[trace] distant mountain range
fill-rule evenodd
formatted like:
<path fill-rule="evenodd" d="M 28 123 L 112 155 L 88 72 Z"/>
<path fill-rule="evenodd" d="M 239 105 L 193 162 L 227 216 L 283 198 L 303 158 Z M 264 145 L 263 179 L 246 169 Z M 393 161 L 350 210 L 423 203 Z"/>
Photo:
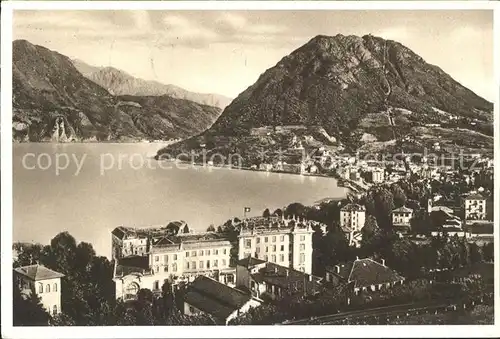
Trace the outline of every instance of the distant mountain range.
<path fill-rule="evenodd" d="M 400 43 L 371 35 L 359 36 L 339 36 L 317 36 L 279 61 L 275 66 L 265 71 L 254 84 L 249 87 L 230 103 L 210 129 L 201 135 L 169 148 L 180 150 L 199 148 L 200 144 L 212 145 L 215 149 L 222 144 L 242 152 L 263 144 L 276 144 L 282 142 L 282 138 L 277 136 L 276 129 L 290 126 L 290 133 L 308 140 L 323 143 L 317 131 L 322 129 L 331 137 L 350 149 L 367 148 L 377 145 L 384 147 L 399 144 L 406 139 L 412 140 L 421 148 L 441 138 L 440 142 L 451 147 L 464 147 L 492 150 L 493 134 L 493 104 L 477 95 L 456 81 L 437 66 L 429 64 L 421 57 Z M 453 131 L 458 128 L 460 132 Z"/>
<path fill-rule="evenodd" d="M 190 137 L 198 134 L 208 128 L 222 112 L 219 108 L 165 95 L 152 96 L 124 95 L 113 95 L 106 89 L 83 76 L 68 57 L 41 46 L 34 45 L 25 40 L 15 40 L 13 46 L 13 141 L 53 141 L 57 142 L 76 141 L 119 141 L 164 140 Z M 92 71 L 90 66 L 85 69 L 80 63 L 79 68 L 84 72 Z"/>
<path fill-rule="evenodd" d="M 80 60 L 72 60 L 75 67 L 86 77 L 106 89 L 111 93 L 115 95 L 153 96 L 167 95 L 174 98 L 190 100 L 201 104 L 218 107 L 224 109 L 230 103 L 232 99 L 218 94 L 204 93 L 199 93 L 191 92 L 179 87 L 173 85 L 165 84 L 156 81 L 152 81 L 136 78 L 121 70 L 111 67 L 97 67 L 89 65 Z"/>

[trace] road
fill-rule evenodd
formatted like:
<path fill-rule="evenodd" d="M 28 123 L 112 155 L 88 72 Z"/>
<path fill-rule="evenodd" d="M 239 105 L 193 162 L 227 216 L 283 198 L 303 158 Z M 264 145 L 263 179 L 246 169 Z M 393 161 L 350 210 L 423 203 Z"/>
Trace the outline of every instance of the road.
<path fill-rule="evenodd" d="M 353 311 L 340 313 L 309 319 L 303 319 L 284 323 L 284 325 L 306 325 L 334 324 L 346 319 L 352 319 L 369 318 L 385 316 L 389 316 L 406 315 L 406 313 L 410 313 L 414 314 L 418 312 L 441 310 L 453 308 L 453 306 L 447 303 L 436 303 L 432 304 L 426 303 L 411 303 L 409 304 L 403 304 Z"/>

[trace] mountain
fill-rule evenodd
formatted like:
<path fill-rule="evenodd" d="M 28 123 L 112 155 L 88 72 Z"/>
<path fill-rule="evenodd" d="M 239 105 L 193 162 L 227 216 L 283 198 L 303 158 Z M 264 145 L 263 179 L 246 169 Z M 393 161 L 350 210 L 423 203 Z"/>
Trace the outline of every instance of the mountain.
<path fill-rule="evenodd" d="M 119 141 L 164 140 L 190 137 L 201 132 L 210 126 L 220 114 L 220 109 L 186 100 L 172 98 L 168 96 L 151 97 L 129 96 L 114 96 L 105 89 L 83 76 L 68 57 L 41 46 L 34 45 L 25 40 L 15 40 L 13 44 L 13 140 L 18 141 Z"/>
<path fill-rule="evenodd" d="M 153 96 L 158 96 L 167 95 L 176 98 L 190 100 L 201 104 L 218 107 L 223 109 L 231 102 L 230 98 L 217 94 L 194 93 L 173 85 L 168 85 L 155 81 L 150 81 L 137 78 L 121 70 L 111 67 L 100 67 L 91 66 L 79 60 L 73 60 L 73 64 L 84 76 L 116 95 Z"/>
<path fill-rule="evenodd" d="M 493 104 L 477 95 L 462 85 L 438 67 L 430 64 L 401 43 L 369 35 L 361 36 L 339 36 L 317 36 L 281 60 L 273 67 L 265 71 L 254 84 L 249 87 L 230 103 L 210 129 L 198 137 L 175 146 L 171 149 L 191 149 L 198 144 L 215 143 L 219 139 L 231 148 L 243 151 L 256 145 L 282 143 L 284 147 L 291 142 L 277 136 L 279 130 L 316 143 L 330 144 L 321 134 L 352 150 L 378 145 L 383 147 L 400 144 L 405 140 L 413 140 L 421 149 L 442 136 L 446 136 L 442 143 L 449 142 L 450 147 L 466 143 L 472 149 L 488 148 L 493 143 Z M 454 129 L 461 129 L 461 133 L 448 133 Z M 460 135 L 459 141 L 454 137 Z"/>

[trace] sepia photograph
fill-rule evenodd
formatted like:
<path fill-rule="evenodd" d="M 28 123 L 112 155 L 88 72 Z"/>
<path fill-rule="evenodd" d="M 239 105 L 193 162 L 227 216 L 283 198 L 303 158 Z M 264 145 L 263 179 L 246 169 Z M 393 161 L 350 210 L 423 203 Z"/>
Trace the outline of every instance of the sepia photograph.
<path fill-rule="evenodd" d="M 334 328 L 341 336 L 493 335 L 498 287 L 498 205 L 494 181 L 498 134 L 498 5 L 491 3 L 420 6 L 399 2 L 390 4 L 302 2 L 175 2 L 148 3 L 52 2 L 43 3 L 11 2 L 2 8 L 2 324 L 4 337 L 121 337 L 215 335 L 219 337 L 249 335 L 249 324 L 256 337 L 307 335 L 331 336 Z"/>

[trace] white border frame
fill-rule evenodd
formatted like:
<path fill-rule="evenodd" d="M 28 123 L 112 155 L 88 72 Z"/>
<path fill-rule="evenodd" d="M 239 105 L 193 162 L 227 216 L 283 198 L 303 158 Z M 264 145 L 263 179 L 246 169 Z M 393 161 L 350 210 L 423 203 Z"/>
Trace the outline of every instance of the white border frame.
<path fill-rule="evenodd" d="M 233 337 L 255 337 L 334 337 L 392 337 L 401 338 L 410 336 L 447 337 L 494 337 L 500 335 L 499 288 L 499 241 L 498 218 L 500 211 L 500 196 L 499 192 L 500 176 L 500 158 L 495 156 L 495 190 L 494 194 L 495 222 L 494 246 L 495 260 L 495 325 L 480 325 L 445 326 L 433 325 L 403 326 L 341 326 L 325 325 L 315 327 L 316 331 L 308 326 L 229 326 L 222 329 L 212 326 L 175 326 L 137 327 L 12 327 L 12 227 L 13 223 L 12 206 L 12 29 L 13 10 L 23 9 L 28 10 L 88 10 L 92 9 L 127 10 L 141 9 L 160 10 L 313 10 L 321 9 L 336 10 L 385 10 L 389 9 L 410 10 L 422 9 L 429 10 L 471 10 L 475 9 L 494 10 L 494 70 L 496 85 L 500 92 L 500 36 L 500 3 L 492 1 L 438 1 L 434 2 L 414 1 L 401 2 L 397 1 L 330 1 L 214 1 L 136 2 L 64 1 L 46 2 L 38 1 L 2 2 L 1 21 L 1 61 L 2 66 L 1 79 L 1 186 L 2 190 L 1 217 L 2 230 L 1 235 L 1 277 L 2 289 L 1 308 L 2 337 L 11 338 L 105 338 L 184 337 L 188 338 L 205 337 L 228 338 Z M 500 149 L 499 98 L 497 93 L 494 110 L 495 154 L 499 154 Z"/>

